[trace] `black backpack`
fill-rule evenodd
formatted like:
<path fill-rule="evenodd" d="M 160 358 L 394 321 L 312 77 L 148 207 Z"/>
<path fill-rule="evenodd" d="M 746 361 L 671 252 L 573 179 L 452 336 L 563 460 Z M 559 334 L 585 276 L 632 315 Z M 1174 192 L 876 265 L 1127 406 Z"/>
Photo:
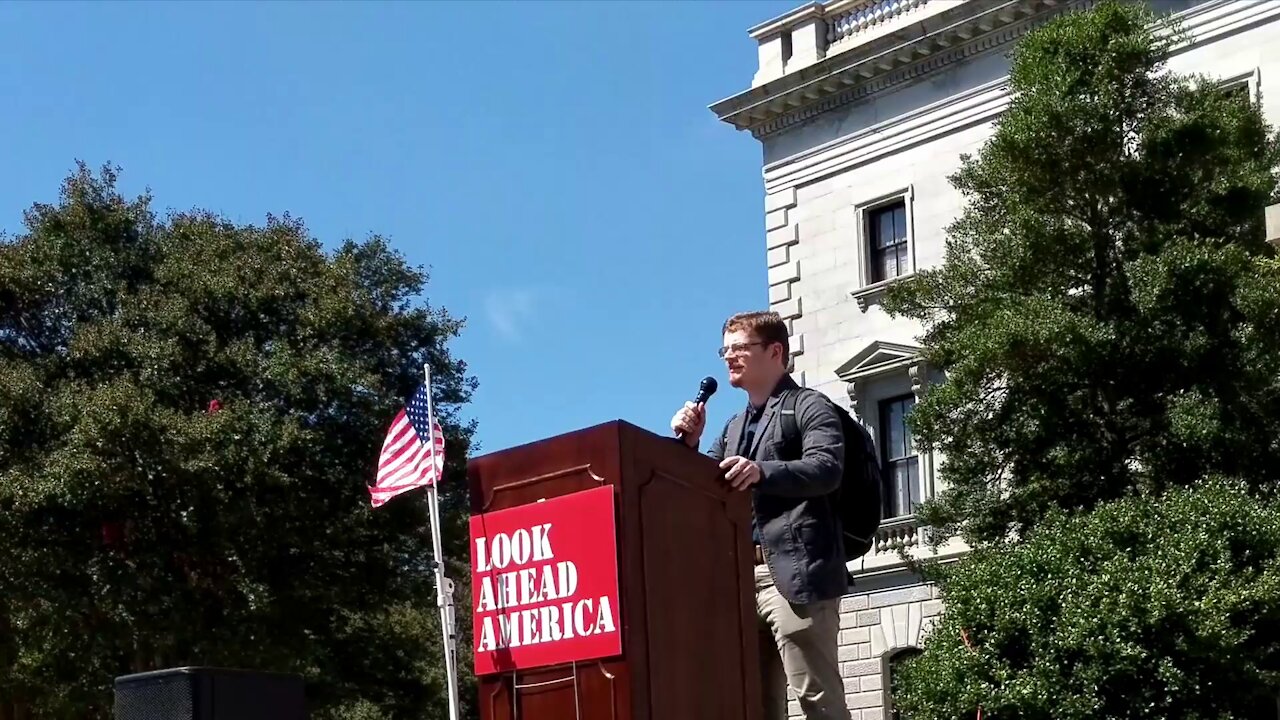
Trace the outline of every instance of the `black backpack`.
<path fill-rule="evenodd" d="M 827 399 L 840 418 L 845 442 L 843 476 L 839 490 L 834 495 L 837 514 L 842 526 L 844 549 L 847 561 L 858 559 L 872 549 L 882 518 L 882 473 L 878 454 L 870 434 L 843 407 Z M 795 417 L 796 398 L 801 390 L 786 391 L 780 405 L 783 435 L 788 458 L 798 459 L 802 455 L 801 436 Z"/>

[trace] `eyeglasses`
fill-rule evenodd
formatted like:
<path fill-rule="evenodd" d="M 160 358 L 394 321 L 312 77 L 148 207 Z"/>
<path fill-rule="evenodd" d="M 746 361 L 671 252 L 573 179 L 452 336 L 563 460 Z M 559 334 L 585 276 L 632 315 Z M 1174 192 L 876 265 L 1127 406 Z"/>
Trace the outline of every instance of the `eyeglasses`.
<path fill-rule="evenodd" d="M 718 354 L 721 359 L 731 354 L 735 356 L 745 354 L 750 346 L 759 345 L 763 346 L 769 344 L 762 341 L 745 343 L 736 343 L 732 345 L 719 348 Z"/>

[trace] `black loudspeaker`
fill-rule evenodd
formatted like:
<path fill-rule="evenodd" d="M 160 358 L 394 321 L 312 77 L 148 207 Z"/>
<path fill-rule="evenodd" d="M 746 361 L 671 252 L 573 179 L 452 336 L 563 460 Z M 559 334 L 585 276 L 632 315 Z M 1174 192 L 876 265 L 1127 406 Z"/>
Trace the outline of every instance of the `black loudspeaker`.
<path fill-rule="evenodd" d="M 121 676 L 115 679 L 114 720 L 305 720 L 304 683 L 299 675 L 207 667 L 182 667 Z"/>

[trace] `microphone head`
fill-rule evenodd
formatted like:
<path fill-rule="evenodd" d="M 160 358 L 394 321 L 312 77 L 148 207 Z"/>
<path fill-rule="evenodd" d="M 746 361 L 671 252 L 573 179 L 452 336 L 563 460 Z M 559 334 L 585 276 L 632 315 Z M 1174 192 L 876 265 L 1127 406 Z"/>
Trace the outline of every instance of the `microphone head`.
<path fill-rule="evenodd" d="M 697 395 L 695 399 L 695 404 L 706 402 L 717 390 L 718 384 L 714 377 L 708 376 L 701 381 Z"/>

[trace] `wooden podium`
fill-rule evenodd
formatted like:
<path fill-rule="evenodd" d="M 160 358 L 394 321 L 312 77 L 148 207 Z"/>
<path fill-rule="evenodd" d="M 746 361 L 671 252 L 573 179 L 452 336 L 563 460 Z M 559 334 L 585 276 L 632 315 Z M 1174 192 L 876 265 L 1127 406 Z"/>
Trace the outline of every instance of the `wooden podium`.
<path fill-rule="evenodd" d="M 479 708 L 483 720 L 759 720 L 761 712 L 749 494 L 728 488 L 715 461 L 669 437 L 662 437 L 621 421 L 616 421 L 475 458 L 468 462 L 471 513 L 475 516 L 605 486 L 613 488 L 616 511 L 617 571 L 622 652 L 619 656 L 481 675 L 478 679 Z"/>

